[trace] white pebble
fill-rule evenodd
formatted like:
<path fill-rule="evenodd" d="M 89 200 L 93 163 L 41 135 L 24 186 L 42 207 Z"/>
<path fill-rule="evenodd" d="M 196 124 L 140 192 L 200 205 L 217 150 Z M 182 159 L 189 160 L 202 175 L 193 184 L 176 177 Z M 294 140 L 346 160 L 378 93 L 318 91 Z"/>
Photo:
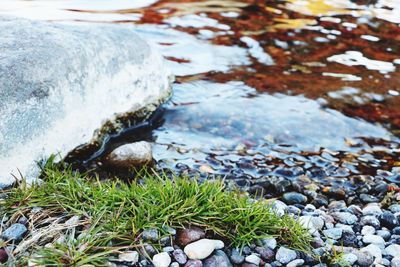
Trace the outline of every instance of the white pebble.
<path fill-rule="evenodd" d="M 187 255 L 189 259 L 196 260 L 201 260 L 206 258 L 210 255 L 212 254 L 218 244 L 216 240 L 206 239 L 202 239 L 197 241 L 196 241 L 187 245 L 184 249 L 185 254 Z"/>
<path fill-rule="evenodd" d="M 250 255 L 245 258 L 245 260 L 246 262 L 254 264 L 258 266 L 259 265 L 261 260 L 257 255 L 253 254 Z"/>
<path fill-rule="evenodd" d="M 154 267 L 168 267 L 170 265 L 171 261 L 171 259 L 168 253 L 167 252 L 163 252 L 158 254 L 157 254 L 153 256 L 153 263 Z"/>

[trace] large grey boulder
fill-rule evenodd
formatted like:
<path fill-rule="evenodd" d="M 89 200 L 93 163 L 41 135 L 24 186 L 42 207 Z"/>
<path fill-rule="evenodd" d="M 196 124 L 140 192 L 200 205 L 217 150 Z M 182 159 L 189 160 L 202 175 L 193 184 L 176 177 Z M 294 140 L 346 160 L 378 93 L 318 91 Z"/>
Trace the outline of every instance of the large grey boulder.
<path fill-rule="evenodd" d="M 19 176 L 20 172 L 29 179 L 39 174 L 35 161 L 46 158 L 53 153 L 58 153 L 64 156 L 77 146 L 93 141 L 95 130 L 101 128 L 106 121 L 112 121 L 123 114 L 132 113 L 140 109 L 150 112 L 169 97 L 171 92 L 170 85 L 171 76 L 161 56 L 134 32 L 133 26 L 96 24 L 62 24 L 33 21 L 0 15 L 0 185 L 4 186 L 13 182 L 12 175 Z"/>

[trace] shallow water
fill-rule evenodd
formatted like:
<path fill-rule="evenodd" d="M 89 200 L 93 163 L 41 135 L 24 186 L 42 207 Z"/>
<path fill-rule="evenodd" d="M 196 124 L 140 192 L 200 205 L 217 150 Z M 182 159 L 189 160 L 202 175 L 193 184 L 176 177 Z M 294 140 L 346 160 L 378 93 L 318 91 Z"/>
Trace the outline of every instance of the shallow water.
<path fill-rule="evenodd" d="M 154 144 L 154 156 L 160 166 L 181 169 L 184 164 L 206 173 L 232 174 L 236 166 L 253 177 L 274 174 L 292 178 L 305 174 L 319 180 L 329 177 L 347 177 L 358 174 L 383 175 L 390 181 L 399 181 L 400 88 L 400 0 L 361 0 L 263 1 L 258 4 L 244 0 L 169 1 L 104 1 L 100 0 L 82 1 L 6 1 L 0 8 L 0 12 L 27 17 L 48 20 L 135 23 L 139 33 L 159 48 L 176 76 L 173 99 L 166 106 L 163 125 L 153 131 L 150 139 Z"/>

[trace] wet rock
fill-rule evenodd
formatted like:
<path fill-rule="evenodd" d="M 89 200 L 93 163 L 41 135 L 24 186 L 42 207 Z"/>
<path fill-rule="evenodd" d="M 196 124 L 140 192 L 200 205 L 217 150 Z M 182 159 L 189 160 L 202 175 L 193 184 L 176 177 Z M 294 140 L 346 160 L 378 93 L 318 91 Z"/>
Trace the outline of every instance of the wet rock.
<path fill-rule="evenodd" d="M 186 267 L 203 267 L 203 265 L 202 261 L 198 260 L 190 260 L 183 266 Z"/>
<path fill-rule="evenodd" d="M 26 232 L 28 231 L 24 224 L 16 223 L 14 224 L 13 224 L 2 233 L 1 237 L 5 240 L 9 240 L 13 241 L 18 242 L 22 240 Z"/>
<path fill-rule="evenodd" d="M 245 260 L 246 262 L 254 264 L 257 266 L 259 265 L 261 260 L 257 255 L 253 254 L 250 255 L 245 258 Z"/>
<path fill-rule="evenodd" d="M 119 261 L 128 262 L 132 264 L 136 264 L 139 260 L 139 253 L 135 251 L 127 251 L 120 254 L 119 253 L 118 259 Z"/>
<path fill-rule="evenodd" d="M 283 264 L 286 264 L 296 259 L 297 258 L 297 254 L 296 251 L 284 247 L 280 247 L 277 252 L 276 255 L 276 260 Z"/>
<path fill-rule="evenodd" d="M 384 211 L 379 217 L 380 222 L 381 226 L 385 227 L 389 229 L 393 229 L 394 227 L 399 226 L 399 224 L 398 220 L 394 214 L 388 211 Z"/>
<path fill-rule="evenodd" d="M 307 197 L 302 194 L 295 192 L 288 192 L 290 193 L 285 193 L 282 198 L 283 200 L 286 204 L 306 204 L 307 200 Z"/>
<path fill-rule="evenodd" d="M 153 263 L 154 267 L 168 267 L 170 265 L 171 261 L 171 259 L 168 253 L 166 252 L 161 252 L 163 253 L 159 253 L 153 256 Z"/>
<path fill-rule="evenodd" d="M 206 239 L 203 239 L 196 241 L 187 245 L 184 249 L 185 254 L 187 255 L 189 259 L 197 260 L 201 260 L 207 258 L 215 249 L 219 249 L 223 248 L 224 245 L 223 245 L 222 241 L 216 240 Z"/>
<path fill-rule="evenodd" d="M 140 167 L 144 165 L 148 165 L 152 163 L 153 158 L 152 153 L 152 148 L 150 143 L 143 141 L 139 142 L 123 145 L 119 147 L 114 150 L 107 156 L 105 164 L 117 168 L 121 168 L 128 169 L 134 167 Z"/>
<path fill-rule="evenodd" d="M 176 235 L 176 240 L 175 238 L 176 243 L 180 246 L 185 246 L 188 244 L 203 238 L 205 237 L 205 233 L 204 230 L 198 227 L 193 226 L 193 227 L 182 229 L 178 229 Z"/>
<path fill-rule="evenodd" d="M 115 120 L 116 116 L 129 112 L 133 112 L 145 107 L 150 113 L 171 94 L 169 72 L 161 56 L 133 31 L 133 27 L 129 26 L 106 24 L 70 24 L 21 19 L 2 15 L 0 19 L 0 29 L 1 33 L 0 50 L 2 54 L 0 68 L 0 118 L 0 184 L 9 184 L 14 182 L 12 174 L 19 178 L 19 171 L 29 179 L 35 179 L 40 170 L 35 161 L 45 158 L 56 152 L 62 157 L 79 145 L 90 143 L 95 131 L 107 120 Z"/>
<path fill-rule="evenodd" d="M 237 248 L 234 249 L 233 248 L 230 256 L 230 261 L 231 259 L 232 263 L 237 264 L 241 264 L 245 259 L 246 258 L 242 255 L 240 253 L 239 249 L 235 249 Z"/>
<path fill-rule="evenodd" d="M 187 262 L 187 257 L 185 253 L 180 249 L 175 249 L 177 250 L 174 250 L 172 254 L 174 258 L 178 263 L 183 265 L 184 264 Z"/>

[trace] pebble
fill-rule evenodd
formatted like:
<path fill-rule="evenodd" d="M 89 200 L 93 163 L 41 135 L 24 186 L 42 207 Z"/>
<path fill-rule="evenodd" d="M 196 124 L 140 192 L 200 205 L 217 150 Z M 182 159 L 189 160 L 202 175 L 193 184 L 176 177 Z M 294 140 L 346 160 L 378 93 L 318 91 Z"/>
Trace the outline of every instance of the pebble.
<path fill-rule="evenodd" d="M 400 212 L 400 204 L 392 204 L 389 208 L 390 211 L 394 213 L 399 212 Z"/>
<path fill-rule="evenodd" d="M 24 235 L 28 231 L 24 224 L 16 223 L 14 224 L 13 224 L 4 231 L 1 236 L 3 239 L 8 240 L 14 241 L 18 242 L 22 240 Z"/>
<path fill-rule="evenodd" d="M 353 265 L 357 260 L 357 256 L 355 254 L 351 253 L 347 253 L 342 256 L 343 260 L 349 264 L 349 265 Z"/>
<path fill-rule="evenodd" d="M 274 200 L 272 204 L 272 208 L 279 216 L 283 216 L 286 212 L 288 207 L 285 203 L 279 200 Z"/>
<path fill-rule="evenodd" d="M 365 244 L 374 244 L 383 249 L 384 249 L 385 242 L 383 238 L 381 236 L 375 235 L 365 235 L 362 240 Z"/>
<path fill-rule="evenodd" d="M 147 164 L 151 164 L 153 160 L 152 151 L 152 147 L 150 143 L 143 141 L 139 141 L 141 142 L 137 142 L 120 146 L 114 150 L 107 156 L 105 164 L 118 168 L 128 168 L 142 166 Z"/>
<path fill-rule="evenodd" d="M 361 218 L 360 223 L 363 225 L 368 225 L 372 226 L 376 229 L 379 229 L 380 227 L 380 222 L 375 216 L 369 215 Z"/>
<path fill-rule="evenodd" d="M 391 263 L 391 267 L 400 267 L 400 257 L 396 257 L 392 259 Z"/>
<path fill-rule="evenodd" d="M 185 253 L 180 249 L 175 249 L 177 250 L 174 250 L 172 254 L 174 258 L 178 263 L 183 265 L 184 264 L 187 262 L 187 257 Z"/>
<path fill-rule="evenodd" d="M 119 261 L 128 262 L 132 264 L 136 264 L 139 260 L 139 253 L 135 251 L 126 251 L 122 253 L 118 256 Z"/>
<path fill-rule="evenodd" d="M 275 255 L 274 251 L 272 249 L 264 247 L 256 247 L 255 250 L 261 257 L 263 259 L 268 262 L 272 261 L 274 259 Z"/>
<path fill-rule="evenodd" d="M 204 259 L 211 255 L 212 253 L 215 249 L 219 249 L 223 247 L 223 243 L 221 244 L 222 241 L 209 239 L 203 239 L 196 241 L 187 245 L 184 249 L 185 254 L 187 255 L 189 259 L 200 260 Z"/>
<path fill-rule="evenodd" d="M 303 266 L 305 262 L 303 259 L 297 259 L 295 260 L 294 260 L 290 262 L 285 266 L 287 267 L 292 267 Z"/>
<path fill-rule="evenodd" d="M 154 267 L 168 267 L 170 265 L 171 261 L 171 259 L 168 253 L 166 252 L 161 252 L 163 253 L 159 253 L 153 256 L 153 263 Z"/>
<path fill-rule="evenodd" d="M 277 247 L 277 242 L 275 238 L 265 238 L 261 240 L 262 243 L 264 247 L 266 247 L 273 250 Z"/>
<path fill-rule="evenodd" d="M 390 231 L 386 230 L 379 230 L 375 232 L 377 233 L 376 234 L 382 237 L 385 241 L 389 240 L 391 235 Z"/>
<path fill-rule="evenodd" d="M 400 259 L 400 245 L 396 244 L 392 244 L 385 248 L 385 252 L 386 254 L 391 256 L 394 257 L 399 257 Z"/>
<path fill-rule="evenodd" d="M 374 261 L 374 260 L 373 256 L 369 253 L 364 251 L 365 252 L 358 252 L 357 255 L 357 262 L 359 266 L 364 267 L 368 267 L 372 265 Z"/>
<path fill-rule="evenodd" d="M 332 239 L 337 240 L 341 238 L 343 233 L 343 229 L 339 228 L 331 228 L 333 229 L 328 229 L 323 231 L 323 234 L 328 238 Z"/>
<path fill-rule="evenodd" d="M 286 264 L 296 259 L 297 257 L 297 253 L 293 250 L 284 247 L 280 247 L 277 252 L 276 255 L 276 260 L 283 264 Z"/>
<path fill-rule="evenodd" d="M 218 250 L 214 255 L 206 259 L 203 264 L 204 267 L 232 267 L 232 265 L 229 260 L 225 253 L 222 251 Z"/>
<path fill-rule="evenodd" d="M 159 233 L 157 229 L 147 229 L 142 232 L 142 235 L 141 235 L 144 241 L 151 241 L 155 242 L 159 240 Z"/>
<path fill-rule="evenodd" d="M 375 263 L 379 263 L 380 262 L 382 258 L 382 254 L 381 249 L 380 247 L 374 244 L 371 244 L 359 250 L 362 252 L 367 252 L 373 256 L 374 258 L 375 256 Z"/>
<path fill-rule="evenodd" d="M 252 263 L 258 266 L 260 264 L 261 260 L 257 255 L 253 254 L 250 255 L 245 258 L 245 261 L 247 261 L 245 262 Z"/>
<path fill-rule="evenodd" d="M 389 229 L 392 229 L 399 225 L 399 224 L 398 220 L 394 214 L 388 211 L 384 211 L 379 217 L 380 222 L 381 226 L 385 227 Z"/>
<path fill-rule="evenodd" d="M 231 261 L 235 264 L 241 264 L 245 259 L 246 258 L 242 255 L 240 253 L 239 249 L 235 248 L 233 248 L 230 257 Z"/>
<path fill-rule="evenodd" d="M 288 192 L 290 193 L 285 193 L 282 198 L 285 203 L 288 204 L 306 204 L 307 200 L 307 197 L 302 194 L 295 192 Z"/>
<path fill-rule="evenodd" d="M 369 225 L 366 225 L 365 227 L 364 225 L 361 231 L 361 234 L 364 235 L 371 235 L 375 234 L 375 228 Z"/>
<path fill-rule="evenodd" d="M 382 210 L 381 209 L 377 203 L 369 203 L 371 204 L 367 204 L 362 210 L 362 214 L 365 215 L 378 215 L 382 214 Z"/>
<path fill-rule="evenodd" d="M 179 267 L 180 265 L 180 264 L 176 262 L 172 262 L 169 267 Z"/>
<path fill-rule="evenodd" d="M 341 223 L 351 225 L 358 221 L 357 220 L 359 219 L 353 214 L 349 212 L 334 212 L 331 214 L 334 219 Z"/>
<path fill-rule="evenodd" d="M 193 227 L 182 229 L 177 230 L 175 242 L 180 246 L 185 246 L 188 244 L 203 238 L 205 237 L 205 233 L 204 230 L 198 227 L 193 226 Z"/>
<path fill-rule="evenodd" d="M 203 267 L 202 261 L 198 260 L 190 260 L 183 266 L 186 267 Z"/>

